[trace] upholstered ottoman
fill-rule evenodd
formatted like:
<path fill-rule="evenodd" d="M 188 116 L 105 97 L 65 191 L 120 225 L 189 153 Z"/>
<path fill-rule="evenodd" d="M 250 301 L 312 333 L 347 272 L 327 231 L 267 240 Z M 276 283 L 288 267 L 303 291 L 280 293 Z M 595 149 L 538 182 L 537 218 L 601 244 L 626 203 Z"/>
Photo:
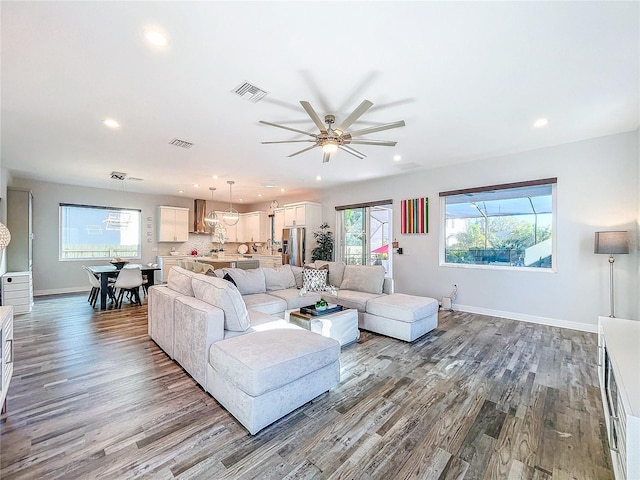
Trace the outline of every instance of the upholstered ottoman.
<path fill-rule="evenodd" d="M 340 346 L 337 341 L 302 329 L 279 329 L 252 333 L 220 341 L 211 345 L 207 370 L 207 391 L 221 404 L 253 435 L 257 432 L 336 385 L 340 379 L 340 369 L 339 362 Z"/>
<path fill-rule="evenodd" d="M 411 342 L 437 327 L 439 305 L 436 299 L 403 294 L 396 293 L 382 296 L 367 301 L 366 311 L 359 322 L 360 328 L 391 337 Z"/>

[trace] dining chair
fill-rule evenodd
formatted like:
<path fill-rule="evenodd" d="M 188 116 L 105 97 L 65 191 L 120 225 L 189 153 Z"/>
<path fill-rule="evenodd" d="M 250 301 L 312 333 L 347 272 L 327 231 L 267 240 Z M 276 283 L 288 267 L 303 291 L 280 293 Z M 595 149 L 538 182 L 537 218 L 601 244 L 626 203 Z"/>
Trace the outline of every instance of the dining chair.
<path fill-rule="evenodd" d="M 140 306 L 142 305 L 139 293 L 139 289 L 143 282 L 141 270 L 139 266 L 136 267 L 124 268 L 120 270 L 114 284 L 114 288 L 116 291 L 116 304 L 117 308 L 121 308 L 124 294 L 126 292 L 130 292 L 136 304 Z"/>
<path fill-rule="evenodd" d="M 98 278 L 89 270 L 87 266 L 83 265 L 82 268 L 87 272 L 89 279 L 90 284 L 92 288 L 89 294 L 88 301 L 94 308 L 101 289 L 101 284 Z"/>

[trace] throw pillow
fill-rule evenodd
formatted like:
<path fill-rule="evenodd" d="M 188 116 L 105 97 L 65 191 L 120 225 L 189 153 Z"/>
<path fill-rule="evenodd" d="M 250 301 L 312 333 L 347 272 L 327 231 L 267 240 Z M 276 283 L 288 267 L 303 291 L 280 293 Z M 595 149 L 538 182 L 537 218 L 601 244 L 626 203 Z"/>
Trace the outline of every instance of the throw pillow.
<path fill-rule="evenodd" d="M 328 277 L 328 284 L 332 285 L 337 287 L 341 285 L 343 279 L 345 267 L 345 262 L 330 262 L 317 260 L 315 263 L 316 268 L 320 268 L 324 267 L 328 268 L 329 272 Z"/>
<path fill-rule="evenodd" d="M 230 275 L 233 279 L 238 289 L 242 295 L 245 295 L 261 293 L 266 293 L 266 285 L 264 273 L 261 268 L 251 269 L 245 270 L 237 268 L 223 268 L 224 273 Z"/>
<path fill-rule="evenodd" d="M 282 290 L 292 288 L 296 288 L 296 280 L 290 265 L 286 264 L 276 268 L 263 268 L 266 282 L 266 287 L 267 291 Z"/>
<path fill-rule="evenodd" d="M 290 266 L 295 278 L 296 288 L 301 288 L 303 285 L 303 267 L 297 266 Z"/>
<path fill-rule="evenodd" d="M 305 268 L 303 271 L 303 289 L 307 291 L 324 291 L 326 284 L 328 272 L 328 269 L 323 269 Z"/>
<path fill-rule="evenodd" d="M 233 284 L 233 285 L 237 287 L 237 285 L 236 283 L 231 276 L 227 273 L 225 273 L 225 274 L 223 277 L 224 280 L 228 281 Z M 212 276 L 216 276 L 214 273 Z"/>
<path fill-rule="evenodd" d="M 345 268 L 344 277 L 340 287 L 341 290 L 352 290 L 360 292 L 376 294 L 383 294 L 383 284 L 384 282 L 385 270 L 383 266 L 369 266 L 347 265 Z"/>

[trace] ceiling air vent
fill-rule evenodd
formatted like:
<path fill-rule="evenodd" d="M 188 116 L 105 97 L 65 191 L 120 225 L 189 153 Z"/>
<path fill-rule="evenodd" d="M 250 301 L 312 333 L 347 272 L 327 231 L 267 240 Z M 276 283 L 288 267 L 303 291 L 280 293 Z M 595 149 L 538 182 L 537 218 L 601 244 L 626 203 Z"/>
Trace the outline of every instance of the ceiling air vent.
<path fill-rule="evenodd" d="M 112 171 L 110 175 L 111 180 L 112 179 L 119 180 L 125 180 L 127 174 L 123 172 L 120 172 Z"/>
<path fill-rule="evenodd" d="M 233 92 L 242 97 L 252 102 L 256 103 L 266 95 L 269 93 L 252 84 L 245 82 L 235 89 L 234 88 Z"/>
<path fill-rule="evenodd" d="M 193 143 L 182 140 L 175 138 L 173 140 L 168 143 L 171 145 L 173 145 L 178 147 L 187 149 L 191 148 L 194 144 Z"/>

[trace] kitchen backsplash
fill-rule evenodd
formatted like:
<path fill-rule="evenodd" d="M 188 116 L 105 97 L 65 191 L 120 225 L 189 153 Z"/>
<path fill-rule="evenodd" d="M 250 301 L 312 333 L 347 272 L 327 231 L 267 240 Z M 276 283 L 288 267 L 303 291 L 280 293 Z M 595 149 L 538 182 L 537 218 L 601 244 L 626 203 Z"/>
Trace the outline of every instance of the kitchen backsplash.
<path fill-rule="evenodd" d="M 158 243 L 158 255 L 169 255 L 172 248 L 181 253 L 187 255 L 191 254 L 192 250 L 196 250 L 201 255 L 209 255 L 210 251 L 218 248 L 218 244 L 211 242 L 209 235 L 197 234 L 190 233 L 188 241 L 183 243 L 167 242 Z M 266 247 L 266 243 L 263 243 L 260 247 L 255 245 L 250 242 L 244 242 L 249 248 L 248 254 L 252 253 L 265 254 L 271 254 L 271 250 Z M 230 254 L 234 254 L 238 252 L 238 247 L 243 243 L 230 242 L 226 242 L 223 247 L 225 252 Z M 275 247 L 274 254 L 277 254 Z"/>

